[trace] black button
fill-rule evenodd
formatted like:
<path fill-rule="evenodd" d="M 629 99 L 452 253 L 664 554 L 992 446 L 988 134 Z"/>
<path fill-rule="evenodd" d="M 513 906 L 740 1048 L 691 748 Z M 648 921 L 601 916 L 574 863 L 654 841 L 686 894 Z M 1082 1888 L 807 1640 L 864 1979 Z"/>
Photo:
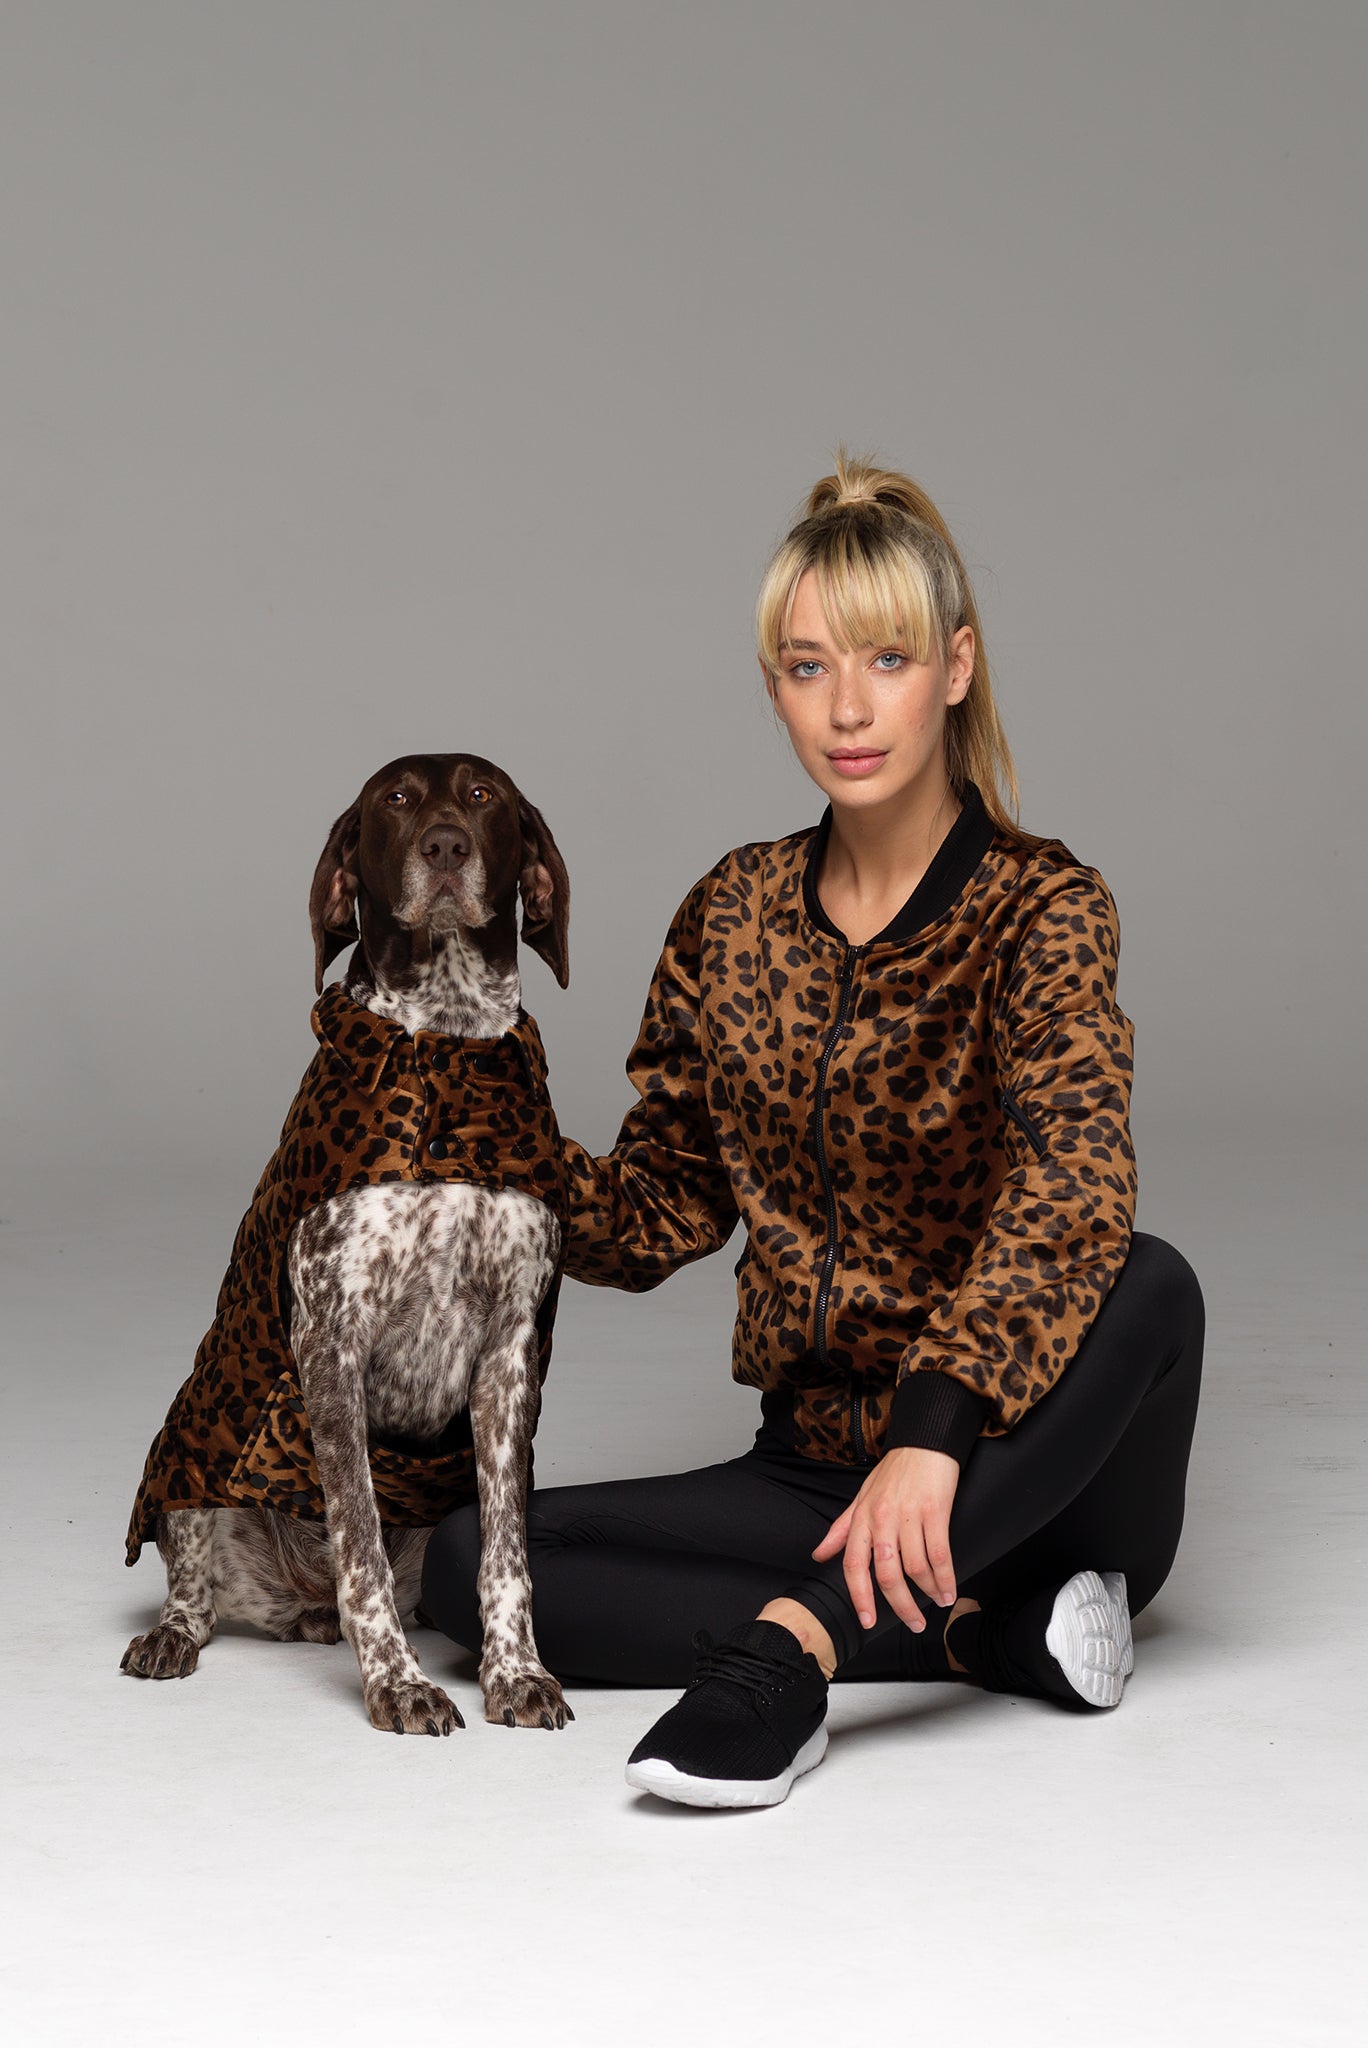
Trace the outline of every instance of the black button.
<path fill-rule="evenodd" d="M 476 1159 L 482 1164 L 489 1164 L 493 1162 L 496 1156 L 497 1149 L 493 1140 L 487 1137 L 479 1140 L 475 1147 Z"/>
<path fill-rule="evenodd" d="M 428 1145 L 429 1156 L 440 1160 L 447 1158 L 448 1148 L 446 1141 L 439 1136 L 433 1138 Z"/>
<path fill-rule="evenodd" d="M 473 1064 L 474 1072 L 483 1075 L 488 1075 L 497 1071 L 497 1061 L 492 1054 L 482 1054 L 475 1057 Z"/>

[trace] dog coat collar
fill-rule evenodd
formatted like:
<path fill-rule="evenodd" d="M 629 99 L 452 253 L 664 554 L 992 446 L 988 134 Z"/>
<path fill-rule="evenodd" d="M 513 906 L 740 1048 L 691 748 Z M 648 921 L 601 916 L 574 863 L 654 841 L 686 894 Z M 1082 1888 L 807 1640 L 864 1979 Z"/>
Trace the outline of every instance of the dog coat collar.
<path fill-rule="evenodd" d="M 420 1066 L 442 1075 L 467 1073 L 486 1081 L 507 1079 L 519 1069 L 534 1094 L 545 1086 L 549 1066 L 536 1021 L 521 1007 L 515 1025 L 497 1038 L 459 1038 L 427 1029 L 409 1035 L 400 1024 L 361 1007 L 338 981 L 328 987 L 313 1007 L 311 1025 L 322 1046 L 339 1063 L 362 1094 L 373 1095 L 399 1042 L 409 1039 Z M 518 1063 L 510 1073 L 509 1061 Z"/>

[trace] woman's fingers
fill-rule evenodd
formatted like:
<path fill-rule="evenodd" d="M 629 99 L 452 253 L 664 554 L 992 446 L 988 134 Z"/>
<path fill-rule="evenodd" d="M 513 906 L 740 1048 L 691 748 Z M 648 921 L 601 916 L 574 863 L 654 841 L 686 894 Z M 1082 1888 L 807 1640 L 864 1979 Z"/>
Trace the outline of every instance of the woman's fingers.
<path fill-rule="evenodd" d="M 846 1542 L 857 1502 L 852 1502 L 832 1524 L 827 1533 L 811 1554 L 815 1560 L 823 1560 L 835 1554 Z"/>
<path fill-rule="evenodd" d="M 907 1575 L 921 1591 L 940 1606 L 951 1606 L 954 1601 L 954 1578 L 945 1531 L 928 1514 L 920 1518 L 913 1517 L 904 1519 L 901 1536 L 902 1562 Z"/>
<path fill-rule="evenodd" d="M 921 1633 L 928 1624 L 912 1592 L 909 1581 L 940 1606 L 947 1608 L 954 1604 L 955 1584 L 945 1518 L 928 1511 L 905 1513 L 900 1523 L 887 1516 L 875 1515 L 868 1539 L 875 1579 L 890 1607 L 913 1632 Z M 860 1552 L 861 1585 L 867 1585 L 866 1552 Z M 861 1618 L 866 1626 L 870 1625 L 862 1612 Z"/>
<path fill-rule="evenodd" d="M 843 1571 L 848 1591 L 858 1619 L 863 1627 L 873 1627 L 876 1615 L 875 1603 L 869 1572 L 871 1535 L 867 1519 L 858 1516 L 854 1521 L 844 1547 Z"/>
<path fill-rule="evenodd" d="M 874 1571 L 880 1587 L 888 1603 L 903 1622 L 917 1634 L 924 1630 L 926 1622 L 907 1584 L 906 1535 L 901 1546 L 890 1534 L 876 1534 L 873 1543 Z"/>
<path fill-rule="evenodd" d="M 906 1524 L 900 1534 L 896 1523 L 884 1515 L 873 1524 L 863 1516 L 855 1518 L 845 1549 L 844 1573 L 851 1599 L 862 1627 L 872 1627 L 877 1615 L 870 1571 L 892 1610 L 915 1634 L 924 1631 L 927 1623 L 907 1583 L 909 1576 L 927 1592 L 933 1587 L 918 1524 Z"/>
<path fill-rule="evenodd" d="M 956 1596 L 954 1569 L 948 1539 L 949 1520 L 959 1469 L 949 1455 L 902 1447 L 887 1455 L 867 1478 L 855 1500 L 843 1511 L 811 1554 L 816 1561 L 825 1561 L 843 1550 L 842 1568 L 849 1596 L 862 1628 L 873 1627 L 877 1612 L 874 1580 L 898 1619 L 918 1634 L 928 1625 L 911 1586 L 942 1607 L 952 1607 Z"/>
<path fill-rule="evenodd" d="M 925 1587 L 940 1604 L 948 1608 L 954 1604 L 956 1597 L 956 1581 L 948 1537 L 948 1516 L 942 1516 L 933 1523 L 929 1520 L 923 1524 L 923 1536 L 931 1584 Z"/>
<path fill-rule="evenodd" d="M 909 1574 L 922 1591 L 942 1606 L 950 1607 L 955 1601 L 955 1578 L 948 1537 L 948 1508 L 929 1502 L 917 1516 L 911 1552 L 904 1540 L 904 1554 Z"/>

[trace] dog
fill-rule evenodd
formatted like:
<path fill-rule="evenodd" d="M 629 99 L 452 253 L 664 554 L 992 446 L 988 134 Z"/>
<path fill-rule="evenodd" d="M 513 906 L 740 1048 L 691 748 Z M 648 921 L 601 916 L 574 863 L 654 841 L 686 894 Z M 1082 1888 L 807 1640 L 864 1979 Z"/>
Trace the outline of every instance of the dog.
<path fill-rule="evenodd" d="M 129 1530 L 128 1562 L 154 1533 L 169 1585 L 156 1626 L 129 1644 L 121 1669 L 151 1679 L 189 1676 L 219 1617 L 250 1621 L 278 1639 L 352 1643 L 371 1724 L 383 1730 L 448 1736 L 463 1720 L 446 1693 L 423 1676 L 400 1622 L 414 1608 L 430 1526 L 477 1491 L 483 1531 L 479 1589 L 485 1636 L 479 1674 L 487 1721 L 562 1729 L 573 1714 L 533 1642 L 525 1535 L 525 1499 L 565 1231 L 564 1178 L 537 1027 L 521 1008 L 517 930 L 567 986 L 568 875 L 546 822 L 499 767 L 473 754 L 408 754 L 379 769 L 331 829 L 310 892 L 320 1045 L 239 1232 L 214 1323 L 151 1451 Z M 344 979 L 324 990 L 325 968 L 354 943 Z"/>

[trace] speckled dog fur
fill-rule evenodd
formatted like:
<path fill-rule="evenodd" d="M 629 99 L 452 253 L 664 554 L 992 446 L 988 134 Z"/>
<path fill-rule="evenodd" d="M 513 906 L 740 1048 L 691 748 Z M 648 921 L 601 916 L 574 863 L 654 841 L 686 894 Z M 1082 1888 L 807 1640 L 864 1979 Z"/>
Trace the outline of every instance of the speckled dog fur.
<path fill-rule="evenodd" d="M 122 1668 L 145 1677 L 188 1676 L 219 1618 L 245 1619 L 282 1640 L 352 1643 L 372 1724 L 399 1732 L 449 1734 L 461 1716 L 418 1666 L 401 1627 L 416 1598 L 428 1528 L 382 1523 L 372 1471 L 375 1438 L 436 1445 L 467 1410 L 484 1543 L 479 1585 L 485 1632 L 480 1675 L 487 1719 L 509 1725 L 563 1727 L 571 1711 L 533 1643 L 525 1543 L 525 1496 L 563 1234 L 547 1162 L 549 1106 L 542 1104 L 538 1152 L 512 1117 L 503 1142 L 527 1168 L 519 1184 L 471 1185 L 388 1121 L 362 1159 L 379 1179 L 315 1199 L 288 1231 L 289 1362 L 257 1402 L 270 1427 L 250 1411 L 242 1456 L 222 1420 L 233 1409 L 217 1356 L 184 1389 L 152 1451 L 130 1529 L 130 1562 L 151 1528 L 167 1568 L 168 1592 L 156 1627 L 130 1644 Z M 342 989 L 324 997 L 314 1023 L 325 1041 L 371 1054 L 366 1017 L 380 1040 L 418 1037 L 417 1070 L 451 1065 L 433 1037 L 540 1049 L 520 1003 L 515 904 L 523 900 L 523 935 L 565 984 L 569 883 L 546 823 L 494 765 L 472 756 L 407 756 L 379 771 L 330 833 L 311 896 L 319 985 L 328 959 L 359 937 Z M 451 1477 L 423 1491 L 421 1466 L 415 1491 L 391 1474 L 390 1493 L 434 1521 L 450 1504 Z M 289 1438 L 289 1410 L 304 1449 L 262 1453 L 261 1439 Z M 332 1137 L 354 1151 L 366 1132 L 342 1127 Z M 399 1140 L 409 1145 L 402 1169 L 384 1163 Z M 309 1516 L 315 1475 L 325 1516 Z"/>

